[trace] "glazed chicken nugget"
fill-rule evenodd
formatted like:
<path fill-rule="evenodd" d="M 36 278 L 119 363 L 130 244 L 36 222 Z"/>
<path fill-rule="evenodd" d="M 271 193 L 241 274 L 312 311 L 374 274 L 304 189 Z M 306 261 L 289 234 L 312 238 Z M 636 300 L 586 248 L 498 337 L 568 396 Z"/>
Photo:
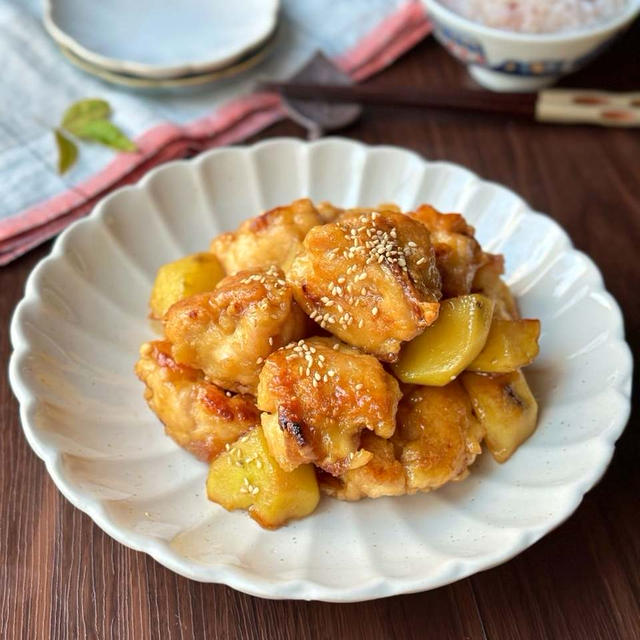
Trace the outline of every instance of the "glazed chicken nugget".
<path fill-rule="evenodd" d="M 201 460 L 208 462 L 215 458 L 226 446 L 260 423 L 259 413 L 251 397 L 243 395 L 233 395 L 206 381 L 201 371 L 176 363 L 171 354 L 171 344 L 166 341 L 154 341 L 141 345 L 140 358 L 135 367 L 136 374 L 146 386 L 144 396 L 149 406 L 164 424 L 166 433 L 178 444 Z"/>
<path fill-rule="evenodd" d="M 261 373 L 258 391 L 258 407 L 263 411 L 262 424 L 271 452 L 283 469 L 291 470 L 306 462 L 312 462 L 332 475 L 339 475 L 347 470 L 366 464 L 373 455 L 361 448 L 360 435 L 365 428 L 384 438 L 389 438 L 395 430 L 395 416 L 400 393 L 397 381 L 387 373 L 376 359 L 329 337 L 313 337 L 290 345 L 273 353 L 266 361 Z"/>
<path fill-rule="evenodd" d="M 397 428 L 392 440 L 397 449 L 401 451 L 399 459 L 405 470 L 408 493 L 435 489 L 450 481 L 466 478 L 468 468 L 481 452 L 480 442 L 484 436 L 482 427 L 472 412 L 471 401 L 458 380 L 443 387 L 417 387 L 402 399 L 398 408 Z"/>
<path fill-rule="evenodd" d="M 406 483 L 404 469 L 396 457 L 393 443 L 380 437 L 369 431 L 364 431 L 361 435 L 361 447 L 372 454 L 372 458 L 364 466 L 349 470 L 337 478 L 323 472 L 318 472 L 318 480 L 322 491 L 326 494 L 341 500 L 356 501 L 365 498 L 373 498 L 402 495 L 406 493 Z"/>
<path fill-rule="evenodd" d="M 309 199 L 299 199 L 288 205 L 277 207 L 243 222 L 236 231 L 222 234 L 211 242 L 210 249 L 222 264 L 227 274 L 233 274 L 239 271 L 256 268 L 265 268 L 271 265 L 283 266 L 289 263 L 292 258 L 300 249 L 303 239 L 311 228 L 324 222 L 324 219 Z M 331 216 L 331 210 L 325 206 L 322 212 L 327 216 Z"/>
<path fill-rule="evenodd" d="M 265 270 L 249 270 L 224 278 L 212 292 L 192 296 L 173 305 L 164 317 L 166 336 L 173 345 L 173 355 L 176 361 L 202 370 L 212 382 L 228 390 L 255 395 L 258 383 L 258 376 L 264 360 L 272 351 L 306 335 L 310 323 L 293 299 L 292 290 L 277 267 L 271 267 Z"/>
<path fill-rule="evenodd" d="M 483 262 L 483 251 L 474 236 L 475 231 L 473 227 L 468 224 L 462 215 L 455 213 L 441 213 L 429 205 L 423 205 L 409 216 L 424 224 L 430 232 L 435 252 L 437 266 L 442 278 L 442 293 L 445 298 L 467 295 L 471 292 L 474 276 Z"/>
<path fill-rule="evenodd" d="M 318 324 L 348 344 L 356 346 L 386 362 L 396 361 L 402 343 L 418 335 L 438 317 L 440 292 L 440 278 L 435 262 L 435 256 L 426 227 L 404 215 L 393 211 L 371 212 L 344 212 L 337 222 L 316 227 L 305 238 L 302 252 L 295 258 L 287 272 L 287 277 L 293 286 L 296 301 Z"/>

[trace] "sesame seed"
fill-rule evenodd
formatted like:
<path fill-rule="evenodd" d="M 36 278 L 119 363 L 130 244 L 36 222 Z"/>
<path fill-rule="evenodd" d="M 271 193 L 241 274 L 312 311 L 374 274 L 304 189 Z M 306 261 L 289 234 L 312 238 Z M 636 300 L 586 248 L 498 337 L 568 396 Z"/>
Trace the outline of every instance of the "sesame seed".
<path fill-rule="evenodd" d="M 335 343 L 337 344 L 334 344 L 333 349 L 334 350 L 338 351 L 340 347 L 339 343 Z"/>
<path fill-rule="evenodd" d="M 363 319 L 360 319 L 358 323 L 358 328 L 362 328 L 364 324 L 364 323 Z"/>
<path fill-rule="evenodd" d="M 362 389 L 364 385 L 361 383 L 355 385 L 355 390 L 358 391 Z"/>
<path fill-rule="evenodd" d="M 257 459 L 259 460 L 256 460 L 256 467 L 259 469 L 261 469 L 263 465 L 262 464 L 261 460 Z"/>
<path fill-rule="evenodd" d="M 419 265 L 424 264 L 422 263 L 426 262 L 426 258 L 422 257 L 418 260 L 417 260 L 416 264 Z"/>
<path fill-rule="evenodd" d="M 262 357 L 258 357 L 256 361 L 256 365 L 257 364 L 259 365 L 263 363 L 264 359 Z"/>
<path fill-rule="evenodd" d="M 273 346 L 273 337 L 269 337 L 269 341 L 268 339 L 269 345 Z"/>
<path fill-rule="evenodd" d="M 371 312 L 374 317 L 378 315 L 378 311 L 379 311 L 377 306 L 376 306 L 372 308 Z"/>

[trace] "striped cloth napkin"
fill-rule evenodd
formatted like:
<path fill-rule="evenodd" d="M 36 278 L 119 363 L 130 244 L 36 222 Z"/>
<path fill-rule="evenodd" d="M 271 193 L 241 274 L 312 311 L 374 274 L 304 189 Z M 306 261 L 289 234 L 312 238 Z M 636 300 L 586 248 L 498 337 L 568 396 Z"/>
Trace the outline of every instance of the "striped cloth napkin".
<path fill-rule="evenodd" d="M 42 27 L 40 0 L 0 0 L 0 58 L 3 62 L 3 76 L 0 91 L 0 265 L 4 265 L 60 232 L 71 222 L 87 214 L 101 197 L 118 187 L 133 182 L 160 163 L 190 155 L 215 146 L 238 142 L 286 116 L 278 95 L 251 92 L 257 77 L 288 78 L 320 49 L 356 80 L 362 80 L 387 66 L 430 32 L 430 25 L 419 0 L 351 0 L 342 3 L 329 0 L 283 0 L 281 33 L 271 55 L 253 70 L 192 93 L 141 94 L 114 87 L 69 65 Z M 114 155 L 109 149 L 83 144 L 78 163 L 63 177 L 56 173 L 57 158 L 52 131 L 67 105 L 86 96 L 108 99 L 114 110 L 114 122 L 136 141 L 138 152 Z"/>

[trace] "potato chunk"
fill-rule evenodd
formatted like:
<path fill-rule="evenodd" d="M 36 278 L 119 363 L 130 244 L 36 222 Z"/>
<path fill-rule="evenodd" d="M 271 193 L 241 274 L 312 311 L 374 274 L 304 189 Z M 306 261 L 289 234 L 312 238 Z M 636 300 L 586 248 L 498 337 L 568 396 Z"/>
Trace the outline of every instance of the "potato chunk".
<path fill-rule="evenodd" d="M 251 517 L 263 527 L 271 529 L 277 528 L 292 519 L 305 517 L 314 511 L 319 501 L 319 489 L 312 465 L 303 465 L 290 472 L 284 471 L 270 454 L 262 429 L 258 426 L 242 437 L 213 461 L 210 467 L 207 483 L 207 494 L 209 499 L 219 504 L 228 510 L 247 509 Z"/>
<path fill-rule="evenodd" d="M 202 372 L 176 363 L 171 355 L 171 344 L 165 341 L 155 341 L 143 344 L 140 350 L 140 358 L 135 367 L 137 375 L 146 385 L 145 398 L 149 406 L 164 424 L 166 433 L 181 446 L 203 461 L 209 461 L 224 449 L 225 444 L 233 442 L 241 435 L 260 423 L 259 413 L 252 399 L 248 396 L 227 394 L 221 389 L 205 381 Z"/>
<path fill-rule="evenodd" d="M 538 340 L 540 332 L 540 321 L 536 319 L 508 320 L 494 317 L 485 346 L 480 353 L 467 368 L 467 370 L 490 373 L 506 373 L 515 371 L 531 363 L 539 354 Z"/>
<path fill-rule="evenodd" d="M 397 429 L 391 441 L 402 450 L 399 458 L 405 470 L 408 494 L 434 489 L 452 480 L 459 480 L 467 476 L 467 469 L 481 452 L 480 442 L 483 436 L 483 428 L 473 415 L 470 401 L 460 382 L 455 381 L 444 387 L 418 387 L 403 398 L 398 408 Z"/>
<path fill-rule="evenodd" d="M 487 340 L 491 324 L 494 304 L 492 300 L 479 294 L 472 294 L 442 301 L 439 319 L 421 335 L 403 348 L 399 361 L 393 365 L 394 372 L 402 382 L 425 385 L 440 386 L 448 384 L 474 360 L 482 350 Z"/>
<path fill-rule="evenodd" d="M 292 290 L 276 266 L 268 269 L 244 271 L 222 280 L 213 292 L 192 296 L 171 307 L 164 318 L 166 335 L 173 345 L 173 355 L 177 362 L 202 369 L 211 381 L 226 389 L 255 395 L 263 360 L 274 350 L 285 344 L 305 336 L 310 323 L 293 299 Z"/>
<path fill-rule="evenodd" d="M 488 376 L 471 373 L 466 373 L 460 378 L 470 397 L 475 413 L 486 430 L 486 443 L 494 458 L 499 462 L 505 462 L 515 451 L 534 431 L 536 427 L 538 410 L 536 401 L 521 371 L 516 371 L 505 375 Z"/>
<path fill-rule="evenodd" d="M 299 199 L 288 205 L 272 209 L 256 217 L 247 220 L 234 232 L 225 233 L 217 237 L 211 242 L 210 249 L 219 259 L 228 274 L 233 274 L 242 270 L 258 268 L 266 268 L 272 265 L 284 267 L 300 249 L 304 238 L 311 228 L 325 221 L 309 199 Z M 332 208 L 324 204 L 322 214 L 331 218 Z"/>
<path fill-rule="evenodd" d="M 296 300 L 312 319 L 345 342 L 358 347 L 386 362 L 395 362 L 402 342 L 411 340 L 435 320 L 438 314 L 440 293 L 440 277 L 435 265 L 435 258 L 426 228 L 402 214 L 390 211 L 374 212 L 344 212 L 338 222 L 313 228 L 304 240 L 302 252 L 295 258 L 287 272 L 287 278 L 292 283 Z"/>
<path fill-rule="evenodd" d="M 196 253 L 164 265 L 158 270 L 149 302 L 152 318 L 161 319 L 171 305 L 178 301 L 195 294 L 213 290 L 219 281 L 224 277 L 225 273 L 216 256 L 211 253 Z"/>
<path fill-rule="evenodd" d="M 481 247 L 474 237 L 475 230 L 472 226 L 468 225 L 462 215 L 454 213 L 445 214 L 441 213 L 429 205 L 423 205 L 409 216 L 421 222 L 429 229 L 435 252 L 437 266 L 442 278 L 442 289 L 443 297 L 447 298 L 470 294 L 475 275 L 483 260 L 483 253 Z"/>
<path fill-rule="evenodd" d="M 354 501 L 367 497 L 372 498 L 401 495 L 406 494 L 406 485 L 404 469 L 401 463 L 396 459 L 392 442 L 384 439 L 368 431 L 363 431 L 361 438 L 361 447 L 372 454 L 372 458 L 364 466 L 349 470 L 338 477 L 334 477 L 329 474 L 319 472 L 318 476 L 320 487 L 324 493 L 341 500 Z"/>
<path fill-rule="evenodd" d="M 263 412 L 262 423 L 270 450 L 283 469 L 290 470 L 303 463 L 312 462 L 333 475 L 339 475 L 345 471 L 366 464 L 371 458 L 371 454 L 360 447 L 360 432 L 367 428 L 383 438 L 391 437 L 395 429 L 395 416 L 400 394 L 397 381 L 385 371 L 376 359 L 332 338 L 314 337 L 280 349 L 268 357 L 261 373 L 258 391 L 258 406 Z"/>

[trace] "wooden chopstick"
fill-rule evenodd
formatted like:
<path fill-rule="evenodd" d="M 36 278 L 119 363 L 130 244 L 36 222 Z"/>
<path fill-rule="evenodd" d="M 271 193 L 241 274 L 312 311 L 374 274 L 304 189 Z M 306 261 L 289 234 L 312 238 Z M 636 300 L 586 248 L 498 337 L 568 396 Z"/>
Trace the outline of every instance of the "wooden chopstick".
<path fill-rule="evenodd" d="M 434 91 L 409 87 L 399 87 L 390 89 L 358 85 L 327 85 L 287 82 L 265 82 L 260 84 L 260 89 L 278 92 L 289 98 L 316 100 L 328 102 L 349 102 L 369 105 L 456 109 L 489 113 L 508 114 L 533 117 L 535 112 L 536 94 L 498 93 L 460 89 Z"/>
<path fill-rule="evenodd" d="M 431 90 L 406 87 L 379 88 L 374 86 L 300 83 L 296 82 L 269 82 L 260 83 L 260 89 L 282 93 L 285 97 L 335 103 L 356 103 L 366 105 L 456 110 L 489 114 L 501 114 L 528 118 L 546 122 L 595 124 L 607 126 L 632 127 L 640 126 L 640 93 L 620 93 L 575 89 L 546 89 L 537 94 L 492 92 L 479 90 L 457 89 L 449 90 L 445 89 Z"/>

